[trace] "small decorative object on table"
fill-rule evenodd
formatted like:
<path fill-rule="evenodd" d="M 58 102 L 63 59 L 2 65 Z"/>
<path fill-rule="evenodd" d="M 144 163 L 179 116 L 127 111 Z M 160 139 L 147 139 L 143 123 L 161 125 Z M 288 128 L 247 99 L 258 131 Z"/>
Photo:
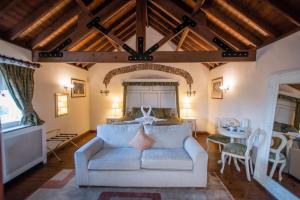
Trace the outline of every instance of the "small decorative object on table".
<path fill-rule="evenodd" d="M 71 89 L 71 96 L 72 98 L 77 97 L 85 97 L 86 95 L 86 81 L 72 78 L 71 80 L 71 84 L 75 86 L 72 88 Z"/>
<path fill-rule="evenodd" d="M 119 121 L 121 117 L 107 117 L 106 120 L 107 125 L 108 124 L 112 124 L 118 122 Z"/>

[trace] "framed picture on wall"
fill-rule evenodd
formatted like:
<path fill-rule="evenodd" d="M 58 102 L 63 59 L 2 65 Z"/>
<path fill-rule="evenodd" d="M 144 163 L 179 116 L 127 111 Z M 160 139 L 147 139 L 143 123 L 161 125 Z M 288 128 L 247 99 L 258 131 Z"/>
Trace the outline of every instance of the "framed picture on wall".
<path fill-rule="evenodd" d="M 211 89 L 211 98 L 214 99 L 223 99 L 223 92 L 220 88 L 223 84 L 223 77 L 220 77 L 212 80 Z"/>
<path fill-rule="evenodd" d="M 86 95 L 86 81 L 72 78 L 71 81 L 72 86 L 73 84 L 73 88 L 71 88 L 71 96 L 72 98 L 79 97 L 85 97 Z"/>

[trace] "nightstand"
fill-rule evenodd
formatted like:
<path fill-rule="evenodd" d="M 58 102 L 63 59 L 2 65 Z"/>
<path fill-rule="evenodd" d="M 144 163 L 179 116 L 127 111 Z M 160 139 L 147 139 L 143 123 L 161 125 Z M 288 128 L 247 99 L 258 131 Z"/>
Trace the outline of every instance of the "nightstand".
<path fill-rule="evenodd" d="M 119 121 L 121 118 L 122 117 L 107 117 L 106 120 L 107 125 L 108 124 L 112 124 Z"/>
<path fill-rule="evenodd" d="M 197 136 L 197 127 L 196 123 L 197 119 L 195 118 L 182 118 L 182 119 L 185 123 L 189 123 L 191 125 L 193 133 L 195 136 L 196 138 Z"/>

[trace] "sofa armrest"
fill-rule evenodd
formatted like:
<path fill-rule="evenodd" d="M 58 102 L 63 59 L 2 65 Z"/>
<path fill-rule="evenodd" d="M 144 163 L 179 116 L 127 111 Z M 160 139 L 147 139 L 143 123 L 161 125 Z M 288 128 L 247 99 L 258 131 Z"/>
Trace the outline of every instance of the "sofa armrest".
<path fill-rule="evenodd" d="M 207 160 L 208 156 L 207 153 L 203 148 L 194 138 L 190 136 L 190 137 L 187 138 L 184 143 L 184 148 L 188 153 L 192 159 L 194 161 L 195 161 L 200 158 L 206 158 Z"/>
<path fill-rule="evenodd" d="M 91 157 L 95 154 L 102 149 L 104 143 L 102 139 L 98 137 L 95 137 L 76 151 L 74 155 L 75 165 L 76 179 L 76 183 L 79 185 L 87 185 L 88 183 L 88 162 Z"/>
<path fill-rule="evenodd" d="M 208 155 L 207 153 L 199 143 L 192 137 L 189 137 L 185 140 L 184 144 L 184 148 L 192 159 L 193 161 L 194 167 L 193 169 L 194 173 L 200 174 L 202 177 L 203 175 L 207 176 L 207 169 L 208 159 Z"/>

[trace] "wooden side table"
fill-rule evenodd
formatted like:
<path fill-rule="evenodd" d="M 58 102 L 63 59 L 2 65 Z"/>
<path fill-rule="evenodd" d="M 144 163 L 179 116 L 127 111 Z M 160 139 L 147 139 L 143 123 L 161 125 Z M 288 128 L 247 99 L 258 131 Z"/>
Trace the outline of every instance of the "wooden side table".
<path fill-rule="evenodd" d="M 120 117 L 107 117 L 106 120 L 107 125 L 108 124 L 112 124 L 119 121 L 120 119 Z"/>
<path fill-rule="evenodd" d="M 197 137 L 197 124 L 196 123 L 197 119 L 195 118 L 184 118 L 182 119 L 185 123 L 189 123 L 191 125 L 193 133 L 194 136 Z"/>

